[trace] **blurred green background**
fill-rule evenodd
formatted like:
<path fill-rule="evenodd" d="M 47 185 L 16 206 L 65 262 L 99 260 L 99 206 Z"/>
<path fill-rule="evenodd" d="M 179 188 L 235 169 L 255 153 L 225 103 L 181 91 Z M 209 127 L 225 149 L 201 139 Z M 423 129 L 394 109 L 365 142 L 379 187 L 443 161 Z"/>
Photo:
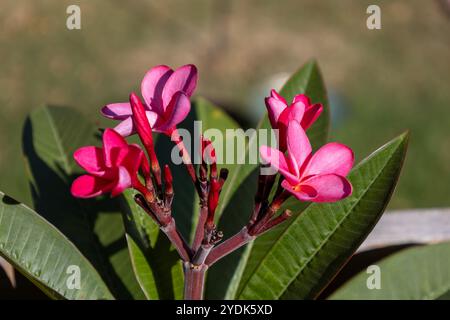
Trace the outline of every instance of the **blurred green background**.
<path fill-rule="evenodd" d="M 21 133 L 23 121 L 30 110 L 44 104 L 74 106 L 96 121 L 102 121 L 98 109 L 106 103 L 124 101 L 131 90 L 139 90 L 140 81 L 146 70 L 155 64 L 167 64 L 174 67 L 188 63 L 195 63 L 201 72 L 198 93 L 225 107 L 245 126 L 253 126 L 264 110 L 263 98 L 271 85 L 276 87 L 287 75 L 311 58 L 317 58 L 329 90 L 333 119 L 331 138 L 349 145 L 355 150 L 358 160 L 405 129 L 411 129 L 410 149 L 399 187 L 391 203 L 391 208 L 450 206 L 450 14 L 447 1 L 399 0 L 385 1 L 329 0 L 325 1 L 273 0 L 191 0 L 128 0 L 65 1 L 1 0 L 0 8 L 0 189 L 21 201 L 29 202 L 21 149 Z M 67 30 L 66 25 L 66 7 L 74 3 L 81 7 L 82 30 Z M 366 29 L 366 9 L 371 3 L 381 6 L 382 30 Z"/>

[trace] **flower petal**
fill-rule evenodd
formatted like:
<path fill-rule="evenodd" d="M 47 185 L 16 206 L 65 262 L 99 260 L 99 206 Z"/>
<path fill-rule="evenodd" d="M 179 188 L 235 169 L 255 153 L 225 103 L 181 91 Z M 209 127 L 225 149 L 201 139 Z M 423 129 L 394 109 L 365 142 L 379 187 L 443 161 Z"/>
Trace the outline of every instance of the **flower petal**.
<path fill-rule="evenodd" d="M 277 125 L 280 116 L 287 106 L 285 103 L 275 98 L 271 97 L 266 97 L 265 100 L 266 107 L 268 112 L 268 116 L 272 127 L 274 129 L 278 128 L 278 123 Z"/>
<path fill-rule="evenodd" d="M 306 107 L 303 102 L 295 102 L 297 103 L 293 103 L 289 108 L 288 121 L 290 121 L 294 120 L 300 123 L 301 122 L 303 118 L 305 113 Z"/>
<path fill-rule="evenodd" d="M 131 116 L 132 112 L 131 108 L 130 103 L 126 102 L 124 103 L 115 103 L 109 104 L 105 106 L 101 109 L 101 113 L 106 117 L 112 119 L 119 120 L 123 120 Z"/>
<path fill-rule="evenodd" d="M 291 120 L 288 125 L 287 132 L 287 145 L 288 155 L 287 159 L 290 167 L 297 172 L 300 172 L 305 161 L 310 157 L 312 150 L 311 145 L 307 136 L 304 130 L 301 126 L 300 123 L 294 120 Z"/>
<path fill-rule="evenodd" d="M 121 166 L 119 167 L 118 168 L 118 173 L 117 180 L 115 185 L 111 191 L 111 196 L 114 197 L 120 194 L 126 189 L 130 187 L 131 187 L 131 179 L 130 175 L 128 171 L 125 167 Z"/>
<path fill-rule="evenodd" d="M 126 155 L 128 145 L 124 138 L 118 133 L 112 129 L 107 128 L 103 134 L 103 147 L 105 163 L 107 167 L 114 167 L 118 165 Z"/>
<path fill-rule="evenodd" d="M 171 130 L 178 124 L 184 120 L 188 114 L 190 110 L 191 106 L 189 98 L 184 92 L 178 91 L 180 92 L 175 93 L 165 112 L 163 119 L 159 118 L 154 127 L 155 131 L 163 132 L 167 132 Z"/>
<path fill-rule="evenodd" d="M 310 105 L 306 110 L 301 122 L 302 127 L 306 130 L 316 121 L 321 114 L 323 110 L 323 108 L 322 104 L 313 104 L 315 105 Z"/>
<path fill-rule="evenodd" d="M 299 178 L 293 173 L 291 171 L 286 161 L 286 158 L 284 154 L 278 150 L 267 146 L 260 146 L 260 155 L 263 161 L 268 164 L 273 168 L 280 172 L 289 182 L 294 184 L 299 183 Z"/>
<path fill-rule="evenodd" d="M 141 83 L 141 92 L 145 102 L 151 109 L 158 113 L 163 113 L 162 93 L 167 81 L 173 72 L 173 70 L 167 66 L 163 65 L 159 65 L 149 70 L 144 77 Z"/>
<path fill-rule="evenodd" d="M 348 147 L 342 144 L 333 142 L 334 143 L 329 143 L 321 147 L 310 159 L 304 171 L 303 176 L 330 174 L 335 174 L 346 177 L 353 165 L 354 159 L 353 151 Z"/>
<path fill-rule="evenodd" d="M 301 183 L 301 190 L 308 188 L 315 190 L 317 194 L 314 198 L 313 196 L 310 201 L 317 202 L 334 202 L 345 198 L 352 194 L 352 186 L 350 182 L 344 177 L 336 174 L 326 174 L 324 175 L 317 175 L 312 177 Z"/>
<path fill-rule="evenodd" d="M 128 151 L 127 156 L 126 156 L 121 164 L 123 166 L 127 169 L 131 176 L 134 177 L 137 173 L 141 164 L 144 154 L 142 150 L 139 145 L 135 144 L 132 144 L 128 146 Z"/>
<path fill-rule="evenodd" d="M 287 102 L 284 97 L 279 94 L 275 89 L 272 89 L 270 93 L 271 97 L 276 99 L 282 102 L 287 106 Z"/>
<path fill-rule="evenodd" d="M 316 197 L 317 197 L 317 191 L 313 188 L 309 186 L 305 185 L 296 184 L 292 184 L 287 180 L 283 180 L 281 184 L 281 186 L 291 193 L 298 199 L 302 201 L 310 201 Z"/>
<path fill-rule="evenodd" d="M 196 87 L 197 83 L 198 76 L 197 69 L 194 65 L 184 65 L 173 72 L 170 76 L 165 85 L 162 94 L 162 98 L 164 107 L 166 109 L 171 102 L 175 94 L 180 91 L 184 92 L 188 97 L 191 97 Z"/>
<path fill-rule="evenodd" d="M 105 162 L 102 149 L 97 147 L 91 146 L 85 146 L 87 147 L 82 147 L 78 149 L 74 152 L 74 159 L 77 163 L 77 164 L 88 172 L 99 172 L 105 170 Z"/>
<path fill-rule="evenodd" d="M 112 186 L 110 181 L 88 175 L 82 175 L 73 181 L 71 188 L 71 192 L 74 197 L 83 198 L 89 198 L 94 197 L 107 192 L 110 190 Z"/>
<path fill-rule="evenodd" d="M 146 115 L 150 125 L 153 128 L 157 120 L 158 120 L 159 116 L 156 112 L 150 111 L 146 111 Z"/>
<path fill-rule="evenodd" d="M 126 137 L 131 135 L 135 133 L 135 129 L 133 123 L 132 117 L 131 116 L 126 119 L 122 121 L 115 127 L 114 126 L 114 131 L 115 131 L 121 135 L 121 136 Z"/>
<path fill-rule="evenodd" d="M 308 96 L 304 94 L 300 94 L 295 96 L 292 103 L 302 102 L 305 106 L 306 107 L 308 107 L 311 103 L 311 102 Z"/>

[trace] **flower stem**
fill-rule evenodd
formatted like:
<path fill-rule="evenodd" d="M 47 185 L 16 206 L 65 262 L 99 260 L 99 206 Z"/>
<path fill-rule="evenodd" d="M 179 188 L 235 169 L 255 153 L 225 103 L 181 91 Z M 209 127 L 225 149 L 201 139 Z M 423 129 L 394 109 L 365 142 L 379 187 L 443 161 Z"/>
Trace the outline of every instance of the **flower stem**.
<path fill-rule="evenodd" d="M 210 266 L 223 257 L 227 255 L 253 240 L 257 237 L 249 234 L 247 227 L 243 227 L 240 231 L 230 238 L 212 249 L 205 262 L 206 265 Z"/>
<path fill-rule="evenodd" d="M 185 262 L 184 265 L 185 280 L 184 293 L 184 300 L 203 300 L 204 285 L 206 272 L 208 267 L 204 264 L 198 265 L 194 265 L 189 262 Z"/>
<path fill-rule="evenodd" d="M 163 231 L 174 246 L 179 254 L 183 261 L 189 261 L 191 258 L 191 250 L 186 242 L 182 237 L 178 231 L 175 224 L 175 220 L 172 218 L 170 222 L 166 225 L 159 228 Z"/>

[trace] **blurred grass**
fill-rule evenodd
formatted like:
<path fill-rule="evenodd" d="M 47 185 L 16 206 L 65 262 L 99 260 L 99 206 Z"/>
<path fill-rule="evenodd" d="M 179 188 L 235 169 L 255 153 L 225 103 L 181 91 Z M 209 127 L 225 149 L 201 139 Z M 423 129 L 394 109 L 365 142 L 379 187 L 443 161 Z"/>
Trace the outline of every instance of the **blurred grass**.
<path fill-rule="evenodd" d="M 450 168 L 450 19 L 436 1 L 406 0 L 382 1 L 338 1 L 256 0 L 242 1 L 182 0 L 148 1 L 134 0 L 61 1 L 1 0 L 0 10 L 0 189 L 23 201 L 29 201 L 21 152 L 21 126 L 29 111 L 45 103 L 75 106 L 96 121 L 100 121 L 99 108 L 106 103 L 125 100 L 131 90 L 139 90 L 140 81 L 147 68 L 157 64 L 180 65 L 194 62 L 200 69 L 199 93 L 230 108 L 235 113 L 252 108 L 264 108 L 262 99 L 258 105 L 249 105 L 248 96 L 256 86 L 274 74 L 293 71 L 313 56 L 318 60 L 328 86 L 345 98 L 344 117 L 332 129 L 332 138 L 352 146 L 359 159 L 405 129 L 411 129 L 411 144 L 405 168 L 391 206 L 396 208 L 449 206 Z M 66 30 L 66 7 L 71 4 L 79 4 L 82 12 L 82 30 Z M 366 9 L 369 4 L 378 4 L 382 11 L 382 30 L 372 31 L 366 28 Z"/>

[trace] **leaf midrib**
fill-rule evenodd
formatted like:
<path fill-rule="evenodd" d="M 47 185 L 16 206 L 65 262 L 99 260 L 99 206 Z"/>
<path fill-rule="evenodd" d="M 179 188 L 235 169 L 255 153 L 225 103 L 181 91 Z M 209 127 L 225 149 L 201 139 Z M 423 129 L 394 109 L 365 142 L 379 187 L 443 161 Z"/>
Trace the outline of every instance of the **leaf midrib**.
<path fill-rule="evenodd" d="M 66 172 L 71 173 L 71 170 L 69 161 L 67 155 L 65 154 L 65 150 L 63 146 L 62 141 L 59 137 L 58 135 L 59 131 L 57 129 L 54 121 L 49 112 L 49 108 L 45 106 L 45 113 L 47 118 L 49 122 L 49 126 L 56 143 L 55 143 L 59 152 Z"/>
<path fill-rule="evenodd" d="M 76 252 L 81 260 L 85 263 L 86 267 L 90 268 L 93 273 L 97 274 L 98 279 L 102 282 L 102 279 L 95 268 L 94 268 L 90 262 L 79 250 L 60 230 L 56 228 L 52 225 L 46 220 L 32 209 L 22 203 L 18 204 L 18 206 L 25 210 L 35 214 L 35 218 L 39 220 L 48 226 L 51 231 L 57 234 L 63 238 L 69 245 L 69 247 Z M 26 277 L 33 282 L 38 282 L 52 290 L 52 292 L 57 294 L 64 298 L 65 298 L 58 290 L 52 287 L 50 283 L 46 282 L 45 280 L 35 276 L 25 268 L 27 266 L 22 266 L 21 261 L 16 262 L 7 250 L 0 250 L 0 255 L 12 264 Z M 2 213 L 1 211 L 0 216 L 3 220 L 4 212 L 6 206 L 2 206 Z M 6 194 L 0 191 L 0 198 L 4 198 Z M 113 297 L 110 292 L 106 291 L 105 294 L 111 298 Z M 108 290 L 106 284 L 104 284 L 104 289 Z M 14 210 L 18 210 L 15 207 Z M 95 286 L 98 286 L 97 282 Z M 6 237 L 9 238 L 9 235 Z"/>

